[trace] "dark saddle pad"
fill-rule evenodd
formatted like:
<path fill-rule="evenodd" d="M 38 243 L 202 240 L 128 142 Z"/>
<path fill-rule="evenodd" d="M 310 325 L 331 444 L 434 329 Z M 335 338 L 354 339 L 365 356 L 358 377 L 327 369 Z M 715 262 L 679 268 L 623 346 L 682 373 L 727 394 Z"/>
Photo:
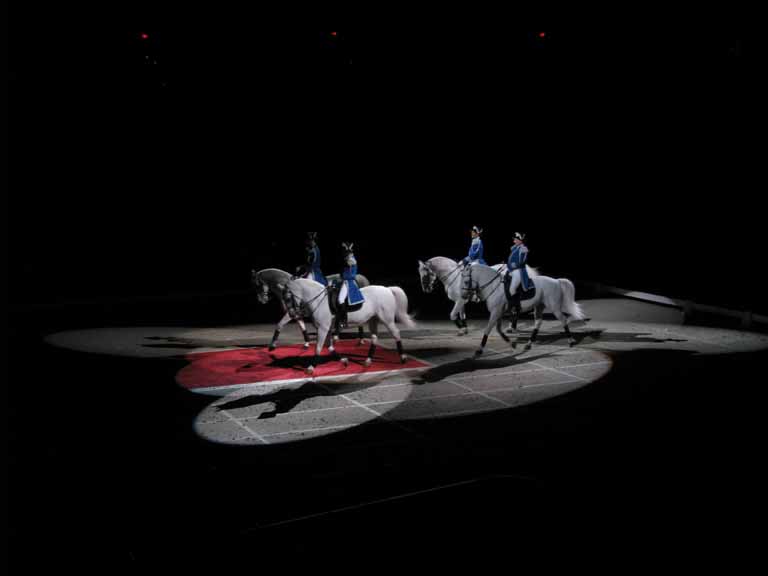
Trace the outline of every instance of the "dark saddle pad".
<path fill-rule="evenodd" d="M 327 287 L 328 295 L 328 301 L 331 314 L 335 316 L 337 314 L 338 300 L 338 296 L 341 286 L 341 282 L 331 284 Z M 353 305 L 348 305 L 347 312 L 353 312 L 361 309 L 365 302 L 363 302 Z"/>
<path fill-rule="evenodd" d="M 518 286 L 518 294 L 521 301 L 532 299 L 536 294 L 536 289 L 535 284 L 531 281 L 531 286 L 529 290 L 523 290 L 522 285 Z M 507 293 L 507 297 L 510 298 L 510 284 L 508 283 L 506 287 Z"/>
<path fill-rule="evenodd" d="M 529 290 L 523 290 L 521 285 L 520 296 L 521 301 L 532 299 L 536 294 L 536 290 L 535 285 L 531 281 L 531 286 Z"/>

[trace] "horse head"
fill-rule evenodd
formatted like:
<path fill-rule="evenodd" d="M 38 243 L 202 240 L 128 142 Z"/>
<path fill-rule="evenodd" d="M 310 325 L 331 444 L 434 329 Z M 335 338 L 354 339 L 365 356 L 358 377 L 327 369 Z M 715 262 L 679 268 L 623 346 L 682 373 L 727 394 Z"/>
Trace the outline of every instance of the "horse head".
<path fill-rule="evenodd" d="M 431 293 L 433 290 L 437 279 L 437 275 L 430 265 L 419 260 L 419 271 L 422 288 L 425 293 Z"/>
<path fill-rule="evenodd" d="M 271 298 L 271 293 L 269 285 L 262 279 L 261 275 L 254 270 L 251 270 L 251 283 L 256 291 L 259 303 L 264 304 L 268 303 Z"/>

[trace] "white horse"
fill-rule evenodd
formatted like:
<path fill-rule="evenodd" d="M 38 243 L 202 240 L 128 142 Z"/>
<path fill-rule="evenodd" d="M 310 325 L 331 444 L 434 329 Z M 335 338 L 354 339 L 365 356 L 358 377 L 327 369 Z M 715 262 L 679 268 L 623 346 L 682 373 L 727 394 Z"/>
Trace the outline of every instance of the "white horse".
<path fill-rule="evenodd" d="M 371 338 L 371 343 L 365 365 L 371 365 L 377 341 L 378 322 L 382 321 L 396 341 L 397 347 L 401 362 L 405 363 L 407 358 L 403 351 L 399 330 L 395 321 L 414 328 L 415 324 L 407 312 L 408 301 L 405 292 L 399 287 L 374 286 L 361 288 L 365 301 L 360 309 L 348 312 L 348 324 L 358 325 L 368 322 Z M 307 369 L 307 373 L 312 375 L 327 337 L 331 336 L 333 316 L 329 307 L 328 290 L 321 284 L 311 279 L 297 278 L 286 283 L 283 296 L 289 315 L 295 319 L 303 315 L 311 318 L 318 330 L 318 337 L 315 354 L 312 364 Z M 335 354 L 332 337 L 328 349 Z M 347 358 L 341 358 L 345 366 L 348 362 Z"/>
<path fill-rule="evenodd" d="M 355 280 L 359 288 L 370 286 L 370 281 L 364 276 L 356 273 Z M 325 276 L 328 285 L 332 286 L 342 279 L 339 273 Z M 358 327 L 358 345 L 362 345 L 365 341 L 364 334 L 364 329 L 362 325 Z M 297 275 L 303 278 L 314 280 L 313 274 L 311 270 L 306 270 L 306 272 L 298 274 Z M 297 272 L 303 269 L 303 267 L 299 267 Z"/>
<path fill-rule="evenodd" d="M 536 276 L 531 279 L 536 289 L 534 297 L 520 302 L 522 311 L 534 310 L 535 326 L 524 350 L 529 350 L 535 341 L 543 319 L 543 312 L 545 308 L 549 309 L 562 324 L 565 332 L 569 339 L 569 345 L 573 346 L 576 342 L 571 334 L 568 324 L 572 321 L 585 319 L 584 315 L 579 304 L 575 303 L 575 287 L 571 281 L 564 278 L 556 279 L 545 276 Z M 504 291 L 503 274 L 492 268 L 479 263 L 462 269 L 462 298 L 467 299 L 474 293 L 485 302 L 490 313 L 490 320 L 484 332 L 481 346 L 475 353 L 475 357 L 481 355 L 487 342 L 488 336 L 494 325 L 506 343 L 511 341 L 501 330 L 502 315 L 507 306 L 507 299 Z M 520 270 L 515 270 L 512 274 L 520 274 Z"/>
<path fill-rule="evenodd" d="M 468 330 L 464 308 L 468 300 L 462 297 L 461 280 L 461 271 L 463 264 L 446 257 L 437 256 L 424 262 L 419 261 L 419 271 L 422 288 L 425 293 L 431 293 L 438 279 L 443 283 L 447 297 L 455 303 L 450 315 L 450 319 L 455 322 L 459 330 L 458 335 L 466 335 Z M 537 269 L 526 266 L 531 278 L 538 276 Z M 501 272 L 506 268 L 506 264 L 493 265 L 492 269 Z"/>
<path fill-rule="evenodd" d="M 292 320 L 282 299 L 285 286 L 293 277 L 290 273 L 274 268 L 269 268 L 258 271 L 251 270 L 251 282 L 257 293 L 257 298 L 260 303 L 265 304 L 269 302 L 273 296 L 277 298 L 284 312 L 283 316 L 276 327 L 269 345 L 269 350 L 272 351 L 276 349 L 279 336 L 283 327 Z M 300 317 L 296 319 L 301 329 L 304 340 L 304 349 L 308 349 L 310 344 L 304 321 Z M 361 275 L 357 275 L 356 280 L 360 287 L 371 285 L 368 279 Z M 364 342 L 364 334 L 363 327 L 359 326 L 359 344 Z M 336 274 L 327 277 L 329 284 L 338 279 L 340 275 Z"/>
<path fill-rule="evenodd" d="M 284 287 L 292 278 L 291 274 L 282 270 L 273 268 L 270 268 L 257 271 L 251 270 L 251 283 L 257 292 L 257 298 L 260 303 L 265 304 L 269 302 L 273 295 L 279 301 L 284 312 L 283 316 L 276 327 L 269 345 L 270 352 L 276 348 L 278 338 L 283 327 L 293 319 L 288 313 L 282 298 Z M 310 344 L 305 324 L 300 317 L 295 319 L 300 327 L 304 340 L 304 348 L 308 349 Z"/>

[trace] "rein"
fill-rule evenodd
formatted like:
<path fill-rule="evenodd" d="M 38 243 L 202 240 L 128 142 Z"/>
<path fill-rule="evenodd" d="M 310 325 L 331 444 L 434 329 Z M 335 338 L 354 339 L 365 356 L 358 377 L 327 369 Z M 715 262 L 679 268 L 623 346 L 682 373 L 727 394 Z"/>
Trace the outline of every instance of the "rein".
<path fill-rule="evenodd" d="M 481 291 L 502 276 L 501 271 L 494 271 L 495 275 L 487 282 L 481 286 L 479 286 L 476 288 L 471 288 L 471 265 L 468 268 L 468 281 L 469 287 L 465 289 L 463 286 L 462 289 L 468 293 L 476 292 L 479 298 Z M 480 300 L 485 301 L 503 284 L 500 281 L 499 284 L 485 297 Z"/>
<path fill-rule="evenodd" d="M 294 309 L 298 308 L 303 311 L 305 308 L 309 308 L 309 314 L 313 315 L 315 310 L 317 309 L 324 298 L 328 296 L 328 288 L 325 288 L 320 292 L 316 295 L 310 299 L 306 301 L 301 301 L 300 305 L 296 305 L 296 297 L 292 290 L 289 290 L 286 284 L 286 290 L 290 295 L 292 305 Z M 319 298 L 321 298 L 320 302 L 317 303 L 319 304 L 312 309 L 310 305 Z"/>
<path fill-rule="evenodd" d="M 431 264 L 427 264 L 427 266 L 434 276 L 442 282 L 446 288 L 450 287 L 460 276 L 455 276 L 453 280 L 450 281 L 450 283 L 446 283 L 447 279 L 454 275 L 462 266 L 460 262 L 456 267 L 447 274 L 441 277 L 432 267 Z"/>

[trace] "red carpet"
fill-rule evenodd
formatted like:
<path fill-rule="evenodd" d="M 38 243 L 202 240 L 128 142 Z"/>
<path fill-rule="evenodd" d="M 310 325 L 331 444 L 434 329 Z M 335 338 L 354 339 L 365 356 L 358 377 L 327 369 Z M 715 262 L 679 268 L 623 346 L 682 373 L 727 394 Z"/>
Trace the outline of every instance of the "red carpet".
<path fill-rule="evenodd" d="M 187 355 L 190 365 L 182 369 L 177 376 L 177 383 L 188 389 L 220 387 L 242 384 L 307 378 L 305 370 L 314 356 L 314 345 L 307 350 L 303 349 L 302 345 L 279 346 L 275 351 L 269 352 L 266 347 L 191 354 Z M 378 345 L 371 366 L 366 367 L 362 364 L 367 356 L 369 344 L 357 346 L 357 340 L 344 340 L 336 343 L 336 349 L 339 354 L 349 359 L 349 364 L 346 368 L 340 361 L 333 359 L 327 349 L 323 350 L 320 362 L 315 368 L 314 377 L 346 375 L 428 367 L 426 363 L 410 358 L 405 364 L 401 364 L 397 352 Z"/>

